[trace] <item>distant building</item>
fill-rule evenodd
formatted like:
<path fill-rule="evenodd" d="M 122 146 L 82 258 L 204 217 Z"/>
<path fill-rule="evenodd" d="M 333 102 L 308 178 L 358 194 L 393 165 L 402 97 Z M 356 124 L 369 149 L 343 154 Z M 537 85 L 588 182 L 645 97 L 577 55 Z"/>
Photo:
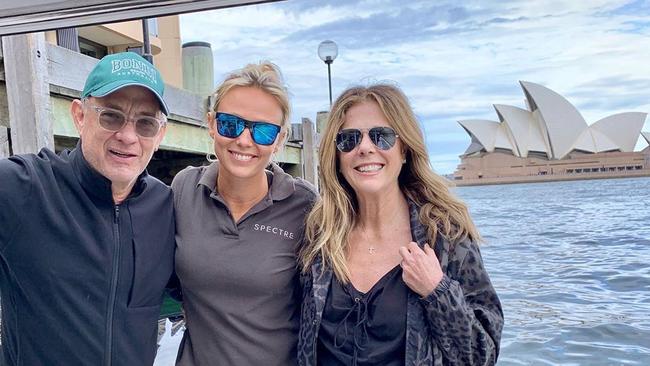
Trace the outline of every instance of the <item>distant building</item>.
<path fill-rule="evenodd" d="M 141 19 L 123 22 L 62 29 L 45 32 L 46 40 L 51 43 L 76 51 L 91 57 L 99 59 L 108 54 L 127 51 L 131 51 L 143 55 L 143 32 Z M 147 19 L 151 49 L 155 66 L 160 70 L 165 82 L 178 88 L 183 88 L 179 15 Z"/>
<path fill-rule="evenodd" d="M 481 120 L 463 120 L 458 122 L 471 137 L 471 142 L 461 159 L 453 178 L 457 185 L 473 185 L 620 177 L 641 176 L 650 176 L 650 147 L 638 152 L 633 151 L 638 139 L 642 135 L 650 145 L 650 133 L 640 133 L 648 113 L 632 112 L 615 114 L 588 125 L 582 116 L 572 104 L 554 91 L 534 83 L 521 81 L 528 109 L 505 105 L 494 105 L 499 121 Z"/>

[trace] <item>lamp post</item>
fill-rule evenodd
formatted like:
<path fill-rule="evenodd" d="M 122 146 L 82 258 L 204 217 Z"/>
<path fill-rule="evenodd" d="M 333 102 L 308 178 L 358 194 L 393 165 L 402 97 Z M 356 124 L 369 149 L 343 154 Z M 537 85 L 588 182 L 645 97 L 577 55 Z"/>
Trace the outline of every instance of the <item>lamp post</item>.
<path fill-rule="evenodd" d="M 331 71 L 330 66 L 338 55 L 338 47 L 336 43 L 330 40 L 327 40 L 320 43 L 318 49 L 318 54 L 321 60 L 322 60 L 327 64 L 328 70 L 329 97 L 331 108 L 332 102 L 332 96 L 331 75 Z"/>
<path fill-rule="evenodd" d="M 142 55 L 149 63 L 153 64 L 153 57 L 151 53 L 151 46 L 149 36 L 149 28 L 148 19 L 144 18 L 142 19 L 143 39 L 143 46 Z"/>

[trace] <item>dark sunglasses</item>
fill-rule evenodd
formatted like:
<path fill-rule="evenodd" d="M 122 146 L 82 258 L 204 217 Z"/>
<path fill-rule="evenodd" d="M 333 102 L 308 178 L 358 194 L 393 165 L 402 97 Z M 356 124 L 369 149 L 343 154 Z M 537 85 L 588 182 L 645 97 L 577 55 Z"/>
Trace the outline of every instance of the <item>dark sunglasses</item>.
<path fill-rule="evenodd" d="M 335 140 L 337 149 L 341 152 L 349 152 L 355 149 L 361 142 L 365 131 L 367 131 L 370 139 L 375 146 L 381 150 L 388 150 L 393 147 L 398 137 L 399 137 L 393 129 L 389 127 L 372 127 L 374 128 L 361 130 L 359 129 L 343 129 L 338 132 Z"/>
<path fill-rule="evenodd" d="M 95 110 L 98 114 L 99 125 L 106 130 L 113 132 L 117 132 L 123 128 L 127 122 L 128 118 L 125 113 L 119 110 L 90 104 L 86 104 L 91 108 Z M 159 119 L 152 116 L 142 115 L 137 115 L 132 118 L 134 122 L 135 131 L 138 136 L 145 138 L 152 138 L 156 136 L 160 130 L 164 122 Z"/>
<path fill-rule="evenodd" d="M 250 128 L 252 139 L 257 145 L 272 145 L 276 139 L 281 129 L 278 125 L 266 122 L 257 122 L 249 121 L 237 116 L 225 113 L 216 113 L 217 130 L 220 135 L 229 138 L 236 138 L 242 134 L 245 128 Z"/>

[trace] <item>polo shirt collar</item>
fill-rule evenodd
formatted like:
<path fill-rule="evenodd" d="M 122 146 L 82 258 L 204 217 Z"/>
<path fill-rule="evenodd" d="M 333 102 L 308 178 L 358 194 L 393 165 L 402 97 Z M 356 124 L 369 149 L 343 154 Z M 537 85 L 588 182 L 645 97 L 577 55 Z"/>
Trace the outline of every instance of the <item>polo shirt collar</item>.
<path fill-rule="evenodd" d="M 282 168 L 274 163 L 270 163 L 271 170 L 265 170 L 268 179 L 270 183 L 269 191 L 268 195 L 271 200 L 276 201 L 284 200 L 292 195 L 295 191 L 295 187 L 294 178 L 290 175 L 284 172 Z M 204 171 L 197 185 L 202 185 L 209 189 L 212 193 L 216 191 L 216 184 L 219 168 L 218 160 L 208 166 Z"/>
<path fill-rule="evenodd" d="M 279 201 L 287 198 L 292 195 L 295 191 L 295 185 L 294 178 L 287 173 L 285 173 L 281 167 L 274 163 L 271 163 L 271 172 L 267 171 L 267 175 L 271 174 L 271 177 L 269 178 L 272 182 L 269 192 L 270 198 L 275 201 Z"/>
<path fill-rule="evenodd" d="M 209 189 L 212 192 L 214 192 L 216 187 L 216 181 L 218 174 L 218 162 L 215 161 L 205 168 L 197 185 L 202 185 Z"/>

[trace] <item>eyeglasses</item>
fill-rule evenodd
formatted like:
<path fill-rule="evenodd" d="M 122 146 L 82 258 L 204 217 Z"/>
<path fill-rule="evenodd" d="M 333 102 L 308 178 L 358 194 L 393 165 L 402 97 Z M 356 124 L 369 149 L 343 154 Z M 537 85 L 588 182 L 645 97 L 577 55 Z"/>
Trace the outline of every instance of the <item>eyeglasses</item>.
<path fill-rule="evenodd" d="M 242 134 L 245 128 L 250 128 L 252 140 L 259 145 L 272 145 L 276 139 L 281 129 L 280 126 L 272 123 L 264 122 L 255 122 L 246 120 L 238 116 L 219 112 L 216 114 L 217 130 L 220 135 L 229 138 L 236 138 Z"/>
<path fill-rule="evenodd" d="M 361 143 L 364 132 L 367 132 L 370 139 L 376 147 L 382 150 L 388 150 L 393 147 L 398 137 L 399 137 L 393 129 L 389 127 L 375 127 L 368 129 L 344 129 L 339 131 L 335 139 L 336 146 L 339 151 L 347 153 L 355 149 Z"/>
<path fill-rule="evenodd" d="M 95 110 L 98 114 L 99 125 L 106 130 L 113 132 L 117 132 L 123 128 L 129 119 L 125 113 L 120 110 L 88 104 L 87 105 Z M 140 115 L 136 115 L 132 117 L 135 127 L 135 131 L 137 135 L 143 138 L 152 138 L 156 136 L 160 130 L 164 122 L 159 119 L 152 116 Z"/>

